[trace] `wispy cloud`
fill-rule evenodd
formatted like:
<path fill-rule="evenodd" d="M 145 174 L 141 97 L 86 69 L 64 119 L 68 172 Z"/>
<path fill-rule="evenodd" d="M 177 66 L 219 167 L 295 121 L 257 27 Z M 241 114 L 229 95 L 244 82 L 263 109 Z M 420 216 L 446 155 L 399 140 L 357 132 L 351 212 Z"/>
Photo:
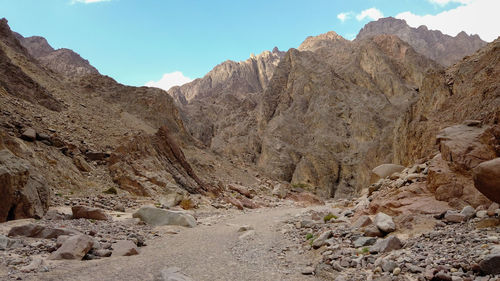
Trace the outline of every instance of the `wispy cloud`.
<path fill-rule="evenodd" d="M 183 75 L 183 73 L 179 71 L 175 71 L 171 73 L 165 73 L 159 81 L 150 81 L 145 84 L 145 86 L 152 87 L 160 88 L 165 90 L 169 90 L 171 87 L 175 86 L 179 86 L 192 81 L 192 79 Z"/>
<path fill-rule="evenodd" d="M 350 12 L 342 12 L 337 15 L 337 18 L 342 22 L 343 22 L 350 18 L 352 13 Z"/>
<path fill-rule="evenodd" d="M 356 19 L 359 21 L 361 21 L 367 18 L 367 19 L 374 20 L 378 20 L 378 19 L 383 17 L 383 13 L 379 10 L 376 8 L 371 8 L 364 10 L 360 13 L 356 15 Z"/>
<path fill-rule="evenodd" d="M 71 4 L 80 3 L 88 4 L 95 3 L 104 2 L 108 2 L 112 0 L 71 0 Z"/>
<path fill-rule="evenodd" d="M 398 14 L 396 18 L 404 19 L 410 26 L 417 27 L 421 25 L 425 25 L 430 29 L 434 29 L 439 30 L 446 34 L 454 36 L 462 31 L 471 34 L 478 34 L 483 40 L 492 41 L 500 35 L 500 31 L 498 28 L 500 25 L 500 17 L 497 16 L 500 9 L 500 1 L 496 0 L 468 0 L 468 3 L 435 15 L 428 14 L 424 15 L 416 15 L 409 11 Z M 440 1 L 444 2 L 446 0 L 431 0 L 434 1 Z M 460 0 L 466 2 L 466 0 Z M 456 2 L 460 1 L 454 0 Z"/>

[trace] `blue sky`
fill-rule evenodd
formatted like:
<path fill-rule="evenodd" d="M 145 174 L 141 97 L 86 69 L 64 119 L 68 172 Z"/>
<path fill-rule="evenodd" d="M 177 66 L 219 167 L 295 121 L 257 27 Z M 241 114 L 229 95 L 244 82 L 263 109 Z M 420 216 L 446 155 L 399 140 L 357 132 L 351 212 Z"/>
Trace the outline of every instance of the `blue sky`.
<path fill-rule="evenodd" d="M 0 0 L 0 17 L 8 18 L 11 28 L 24 36 L 39 35 L 45 37 L 54 48 L 72 48 L 100 71 L 127 85 L 143 85 L 152 80 L 159 81 L 165 73 L 167 80 L 189 81 L 184 79 L 201 77 L 216 65 L 228 59 L 237 61 L 247 59 L 251 53 L 257 54 L 276 46 L 281 50 L 297 47 L 307 36 L 320 34 L 332 30 L 349 39 L 353 38 L 364 24 L 381 16 L 402 16 L 412 25 L 418 26 L 423 23 L 452 35 L 457 34 L 456 29 L 465 30 L 469 33 L 479 33 L 482 38 L 490 41 L 497 36 L 496 30 L 484 32 L 484 25 L 488 24 L 498 28 L 500 24 L 495 14 L 500 9 L 498 0 L 351 0 L 277 0 L 273 1 L 211 0 L 18 0 Z M 461 10 L 468 20 L 463 19 L 451 21 Z M 481 19 L 488 11 L 495 18 Z"/>

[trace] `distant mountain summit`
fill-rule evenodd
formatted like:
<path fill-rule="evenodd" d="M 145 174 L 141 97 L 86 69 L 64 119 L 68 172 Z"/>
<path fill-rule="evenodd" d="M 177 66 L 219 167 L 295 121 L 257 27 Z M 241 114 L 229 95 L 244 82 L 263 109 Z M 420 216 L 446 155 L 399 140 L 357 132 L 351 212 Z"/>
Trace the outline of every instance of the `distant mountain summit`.
<path fill-rule="evenodd" d="M 391 17 L 387 17 L 366 24 L 360 31 L 356 38 L 356 40 L 383 34 L 388 34 L 395 35 L 405 41 L 410 45 L 418 52 L 428 57 L 445 66 L 450 66 L 464 57 L 473 53 L 488 44 L 477 35 L 468 35 L 463 31 L 454 37 L 444 34 L 440 31 L 436 30 L 430 30 L 424 25 L 417 28 L 413 28 L 408 25 L 405 20 L 398 19 Z"/>
<path fill-rule="evenodd" d="M 28 50 L 29 54 L 39 61 L 43 65 L 48 68 L 61 74 L 71 77 L 80 77 L 89 74 L 99 74 L 98 70 L 91 65 L 88 61 L 75 52 L 69 49 L 63 48 L 55 50 L 55 49 L 51 47 L 45 38 L 39 36 L 25 37 L 15 32 L 15 35 L 22 45 L 24 47 Z"/>

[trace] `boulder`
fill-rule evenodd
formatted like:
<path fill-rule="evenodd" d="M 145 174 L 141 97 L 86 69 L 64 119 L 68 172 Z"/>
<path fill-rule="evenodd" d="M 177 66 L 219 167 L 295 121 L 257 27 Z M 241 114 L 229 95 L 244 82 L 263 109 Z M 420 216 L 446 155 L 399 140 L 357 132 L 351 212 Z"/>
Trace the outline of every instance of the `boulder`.
<path fill-rule="evenodd" d="M 54 260 L 70 259 L 73 260 L 81 260 L 92 248 L 94 242 L 92 238 L 88 236 L 83 234 L 78 234 L 80 235 L 75 235 L 70 237 L 66 239 L 59 249 L 58 249 L 49 256 L 49 259 Z"/>
<path fill-rule="evenodd" d="M 52 228 L 40 225 L 32 224 L 25 224 L 27 225 L 16 226 L 11 228 L 8 234 L 9 237 L 23 236 L 28 237 L 49 239 L 58 237 L 61 235 L 77 235 L 82 233 L 72 229 L 60 228 Z"/>
<path fill-rule="evenodd" d="M 375 226 L 377 226 L 381 231 L 385 233 L 389 233 L 395 231 L 396 227 L 394 222 L 390 216 L 382 212 L 379 212 L 375 217 L 373 222 Z"/>
<path fill-rule="evenodd" d="M 34 217 L 39 218 L 43 217 L 49 206 L 49 198 L 50 190 L 44 178 L 35 173 L 27 161 L 16 156 L 7 149 L 2 149 L 0 153 L 0 222 L 17 219 Z"/>
<path fill-rule="evenodd" d="M 382 253 L 389 252 L 395 250 L 401 249 L 402 245 L 401 241 L 395 236 L 391 236 L 385 239 L 379 240 L 370 248 L 370 253 Z"/>
<path fill-rule="evenodd" d="M 86 219 L 103 220 L 108 220 L 112 219 L 110 217 L 104 210 L 100 209 L 84 206 L 78 205 L 80 206 L 74 206 L 72 207 L 73 219 L 78 219 L 82 218 Z"/>
<path fill-rule="evenodd" d="M 371 224 L 367 226 L 366 226 L 363 231 L 364 235 L 370 237 L 380 237 L 384 236 L 384 235 L 376 225 Z"/>
<path fill-rule="evenodd" d="M 9 238 L 3 235 L 0 235 L 0 250 L 5 250 L 14 247 L 17 243 L 17 241 Z"/>
<path fill-rule="evenodd" d="M 37 137 L 36 131 L 32 128 L 26 128 L 21 135 L 21 137 L 22 139 L 27 141 L 31 141 L 31 142 L 36 140 L 36 135 Z"/>
<path fill-rule="evenodd" d="M 197 224 L 195 218 L 189 214 L 179 211 L 173 211 L 156 208 L 152 206 L 143 206 L 137 211 L 133 214 L 133 218 L 138 218 L 147 223 L 153 225 L 157 226 L 164 225 L 176 225 L 188 227 L 195 227 Z"/>
<path fill-rule="evenodd" d="M 444 216 L 444 220 L 448 222 L 458 223 L 462 222 L 466 220 L 466 216 L 463 214 L 455 211 L 450 210 L 446 212 Z"/>
<path fill-rule="evenodd" d="M 113 251 L 112 252 L 112 256 L 130 256 L 139 254 L 137 247 L 132 241 L 128 240 L 119 240 L 121 241 L 117 241 L 117 243 L 113 244 L 112 247 Z"/>
<path fill-rule="evenodd" d="M 497 252 L 486 256 L 479 264 L 481 271 L 485 274 L 489 274 L 493 275 L 500 274 L 500 253 Z"/>
<path fill-rule="evenodd" d="M 385 178 L 392 175 L 392 174 L 401 172 L 402 171 L 406 168 L 402 166 L 395 164 L 383 164 L 374 168 L 372 171 L 374 174 L 381 178 Z"/>
<path fill-rule="evenodd" d="M 489 199 L 495 202 L 500 203 L 500 158 L 496 158 L 489 161 L 483 162 L 473 169 L 473 173 L 474 185 L 477 189 Z"/>

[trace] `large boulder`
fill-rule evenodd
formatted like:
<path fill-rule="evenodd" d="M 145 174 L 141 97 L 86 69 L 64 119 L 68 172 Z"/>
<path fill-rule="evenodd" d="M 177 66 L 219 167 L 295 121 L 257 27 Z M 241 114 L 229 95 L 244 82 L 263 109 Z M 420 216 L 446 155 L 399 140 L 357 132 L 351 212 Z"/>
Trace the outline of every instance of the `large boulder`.
<path fill-rule="evenodd" d="M 495 158 L 495 159 L 481 163 L 477 167 L 473 169 L 473 173 L 474 185 L 477 189 L 489 199 L 495 202 L 500 203 L 500 158 Z"/>
<path fill-rule="evenodd" d="M 133 215 L 134 218 L 138 218 L 147 223 L 153 225 L 157 226 L 164 225 L 176 225 L 188 227 L 194 227 L 197 225 L 196 220 L 193 216 L 184 212 L 178 211 L 173 211 L 156 208 L 152 206 L 143 206 L 137 211 Z"/>
<path fill-rule="evenodd" d="M 402 166 L 395 164 L 383 164 L 376 167 L 371 171 L 380 178 L 385 178 L 395 173 L 403 171 L 406 168 Z"/>
<path fill-rule="evenodd" d="M 6 149 L 0 150 L 0 222 L 17 219 L 34 217 L 39 218 L 43 217 L 49 206 L 49 198 L 50 190 L 43 177 L 36 174 L 30 166 L 28 162 L 16 156 Z"/>
<path fill-rule="evenodd" d="M 66 239 L 59 249 L 52 253 L 48 258 L 54 260 L 69 259 L 76 260 L 81 260 L 93 246 L 94 242 L 92 238 L 83 234 L 72 236 Z"/>

